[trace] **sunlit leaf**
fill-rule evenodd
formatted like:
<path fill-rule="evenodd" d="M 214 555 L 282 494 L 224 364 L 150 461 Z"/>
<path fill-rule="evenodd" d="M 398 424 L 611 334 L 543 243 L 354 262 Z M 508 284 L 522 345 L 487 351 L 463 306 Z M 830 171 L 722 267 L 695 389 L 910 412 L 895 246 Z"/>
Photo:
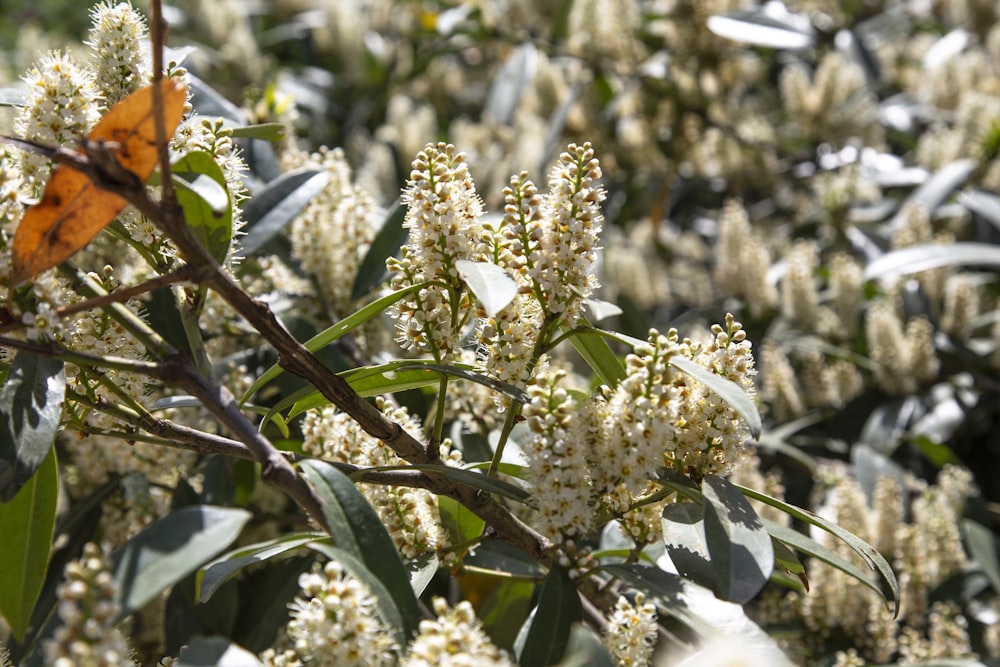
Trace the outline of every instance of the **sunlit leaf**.
<path fill-rule="evenodd" d="M 176 197 L 183 210 L 186 221 L 194 236 L 218 263 L 223 263 L 227 257 L 232 240 L 233 229 L 232 206 L 223 171 L 210 154 L 197 151 L 185 155 L 173 164 L 177 184 Z"/>
<path fill-rule="evenodd" d="M 23 640 L 46 575 L 52 544 L 59 490 L 58 474 L 55 450 L 51 450 L 35 473 L 11 500 L 0 504 L 0 531 L 4 546 L 0 550 L 0 614 L 7 622 L 13 635 L 19 642 Z"/>
<path fill-rule="evenodd" d="M 193 638 L 183 646 L 176 661 L 172 663 L 173 667 L 252 667 L 262 664 L 254 654 L 222 637 L 217 636 L 209 637 L 198 636 Z"/>
<path fill-rule="evenodd" d="M 14 358 L 0 393 L 0 502 L 9 501 L 32 476 L 45 459 L 53 444 L 60 427 L 65 389 L 65 377 L 62 361 L 21 352 Z"/>
<path fill-rule="evenodd" d="M 967 242 L 957 242 L 948 244 L 927 244 L 907 247 L 887 253 L 873 261 L 865 268 L 865 280 L 893 278 L 944 267 L 977 266 L 1000 269 L 1000 246 L 985 243 Z"/>
<path fill-rule="evenodd" d="M 456 267 L 460 276 L 483 306 L 486 313 L 489 317 L 493 317 L 511 302 L 517 294 L 518 286 L 512 277 L 500 266 L 487 262 L 474 262 L 466 260 L 457 260 Z"/>
<path fill-rule="evenodd" d="M 717 585 L 716 577 L 713 571 L 705 536 L 704 517 L 705 511 L 702 504 L 691 502 L 677 502 L 664 505 L 662 519 L 663 540 L 667 555 L 680 575 L 700 585 L 714 589 Z"/>
<path fill-rule="evenodd" d="M 708 29 L 718 36 L 754 46 L 778 49 L 801 49 L 811 46 L 815 40 L 814 32 L 807 17 L 790 13 L 779 3 L 769 3 L 763 7 L 722 15 L 710 16 L 707 22 Z"/>
<path fill-rule="evenodd" d="M 125 199 L 114 193 L 99 188 L 82 173 L 66 166 L 59 166 L 53 171 L 40 201 L 26 211 L 17 229 L 11 246 L 12 284 L 17 284 L 67 259 L 90 242 L 128 204 Z M 149 85 L 112 106 L 93 128 L 88 138 L 90 142 L 104 142 L 123 167 L 135 174 L 142 183 L 148 179 L 158 161 L 153 110 L 153 87 Z M 164 111 L 164 124 L 168 136 L 172 135 L 182 116 L 186 99 L 186 88 L 176 79 L 165 79 L 161 83 Z"/>

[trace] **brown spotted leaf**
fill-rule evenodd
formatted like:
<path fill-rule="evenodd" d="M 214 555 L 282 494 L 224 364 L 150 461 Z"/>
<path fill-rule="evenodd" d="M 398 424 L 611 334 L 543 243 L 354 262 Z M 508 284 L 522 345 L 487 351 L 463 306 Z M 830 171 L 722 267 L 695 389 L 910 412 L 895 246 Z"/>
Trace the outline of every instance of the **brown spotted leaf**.
<path fill-rule="evenodd" d="M 25 212 L 12 243 L 12 285 L 17 284 L 67 259 L 90 242 L 127 204 L 126 199 L 108 190 L 99 188 L 85 174 L 62 164 L 53 171 L 40 201 Z M 149 177 L 158 162 L 153 109 L 153 86 L 148 86 L 127 97 L 108 110 L 91 131 L 87 140 L 94 142 L 106 142 L 120 165 L 133 173 L 144 183 Z M 182 117 L 186 99 L 186 91 L 184 85 L 172 78 L 161 81 L 164 111 L 164 124 L 168 138 L 172 135 Z"/>

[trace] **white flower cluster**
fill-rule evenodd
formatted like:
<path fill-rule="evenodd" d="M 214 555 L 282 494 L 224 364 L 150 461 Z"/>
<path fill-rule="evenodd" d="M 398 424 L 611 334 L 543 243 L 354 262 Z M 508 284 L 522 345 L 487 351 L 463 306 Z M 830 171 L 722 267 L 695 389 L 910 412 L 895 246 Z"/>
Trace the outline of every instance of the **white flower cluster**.
<path fill-rule="evenodd" d="M 329 181 L 322 191 L 315 196 L 291 224 L 290 235 L 294 257 L 299 260 L 304 270 L 315 277 L 319 294 L 329 314 L 335 317 L 343 317 L 351 313 L 353 281 L 375 235 L 375 204 L 368 192 L 352 185 L 350 168 L 342 150 L 323 148 L 317 153 L 297 161 L 297 167 L 325 170 L 329 175 Z"/>
<path fill-rule="evenodd" d="M 650 664 L 658 633 L 658 625 L 655 605 L 645 602 L 644 594 L 636 592 L 634 604 L 624 597 L 620 596 L 608 619 L 608 624 L 604 634 L 604 643 L 620 667 L 642 667 Z"/>
<path fill-rule="evenodd" d="M 115 4 L 110 0 L 106 0 L 91 9 L 92 26 L 87 43 L 92 48 L 96 71 L 96 84 L 104 96 L 104 106 L 108 108 L 135 91 L 151 80 L 150 57 L 146 41 L 147 29 L 144 19 L 128 2 Z"/>
<path fill-rule="evenodd" d="M 377 615 L 374 598 L 366 586 L 352 576 L 337 561 L 328 561 L 321 571 L 302 574 L 298 582 L 303 593 L 290 604 L 290 619 L 287 625 L 287 634 L 293 643 L 295 651 L 306 664 L 317 667 L 376 667 L 393 665 L 395 647 L 383 622 Z"/>
<path fill-rule="evenodd" d="M 378 513 L 400 552 L 407 559 L 428 551 L 441 550 L 448 545 L 447 533 L 442 526 L 435 496 L 426 490 L 386 485 L 360 484 L 359 488 Z M 330 406 L 317 410 L 308 411 L 302 423 L 304 452 L 327 460 L 345 462 L 365 467 L 406 464 L 388 446 L 365 433 L 357 423 L 346 414 Z M 404 408 L 393 409 L 386 402 L 379 400 L 378 405 L 390 418 L 416 437 L 422 438 L 419 426 Z M 452 452 L 447 441 L 442 446 L 442 460 L 452 464 L 458 463 L 458 452 Z"/>
<path fill-rule="evenodd" d="M 586 534 L 592 527 L 594 516 L 591 487 L 588 471 L 589 466 L 588 455 L 596 436 L 596 428 L 589 404 L 582 404 L 561 384 L 566 375 L 562 370 L 537 376 L 527 388 L 531 401 L 523 407 L 522 413 L 530 433 L 521 448 L 529 463 L 529 479 L 538 508 L 533 524 L 543 534 L 553 539 Z"/>
<path fill-rule="evenodd" d="M 44 644 L 46 660 L 54 667 L 75 667 L 82 664 L 91 667 L 117 667 L 134 664 L 129 656 L 130 651 L 122 634 L 113 624 L 120 608 L 115 602 L 115 584 L 107 562 L 99 547 L 93 543 L 87 543 L 82 558 L 67 564 L 65 571 L 66 580 L 57 590 L 59 616 L 63 624 L 57 629 L 53 638 Z"/>
<path fill-rule="evenodd" d="M 460 278 L 456 264 L 459 260 L 484 261 L 488 259 L 487 234 L 481 223 L 482 208 L 463 153 L 457 153 L 451 144 L 427 144 L 414 161 L 404 200 L 409 205 L 404 225 L 409 231 L 409 240 L 400 259 L 391 258 L 386 262 L 389 270 L 396 273 L 392 281 L 393 290 L 434 280 L 416 294 L 399 302 L 393 307 L 392 314 L 396 317 L 400 343 L 405 349 L 429 351 L 443 361 L 456 353 L 458 343 L 473 312 L 473 300 Z"/>
<path fill-rule="evenodd" d="M 437 619 L 420 621 L 418 635 L 409 646 L 406 654 L 400 663 L 400 667 L 513 667 L 513 663 L 506 654 L 494 645 L 484 631 L 469 601 L 463 601 L 450 610 L 444 598 L 437 597 L 432 603 Z"/>

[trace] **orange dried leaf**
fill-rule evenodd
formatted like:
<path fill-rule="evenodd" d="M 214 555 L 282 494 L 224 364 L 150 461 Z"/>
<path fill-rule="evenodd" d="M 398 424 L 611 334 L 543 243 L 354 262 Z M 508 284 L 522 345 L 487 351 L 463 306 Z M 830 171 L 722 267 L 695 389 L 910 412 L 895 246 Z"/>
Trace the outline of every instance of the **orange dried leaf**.
<path fill-rule="evenodd" d="M 126 200 L 113 192 L 99 188 L 84 174 L 67 166 L 59 166 L 52 173 L 40 201 L 25 212 L 12 241 L 12 285 L 16 285 L 67 259 L 90 242 L 127 204 Z M 134 93 L 110 108 L 94 127 L 88 137 L 90 141 L 112 142 L 113 153 L 122 166 L 132 172 L 143 182 L 149 178 L 158 161 L 152 99 L 153 86 L 149 86 Z M 172 135 L 182 118 L 186 97 L 184 85 L 173 79 L 165 79 L 161 83 L 164 111 L 164 124 L 168 138 Z"/>

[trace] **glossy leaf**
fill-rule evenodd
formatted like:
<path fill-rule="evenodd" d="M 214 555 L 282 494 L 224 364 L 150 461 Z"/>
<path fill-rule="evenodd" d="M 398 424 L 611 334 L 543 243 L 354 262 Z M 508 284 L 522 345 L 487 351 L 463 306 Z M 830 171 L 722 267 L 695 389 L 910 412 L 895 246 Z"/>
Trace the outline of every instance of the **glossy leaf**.
<path fill-rule="evenodd" d="M 991 244 L 970 242 L 957 242 L 948 244 L 940 244 L 934 243 L 907 247 L 890 252 L 871 262 L 865 269 L 865 280 L 889 279 L 944 267 L 979 266 L 1000 270 L 1000 247 Z"/>
<path fill-rule="evenodd" d="M 611 657 L 601 638 L 593 631 L 581 624 L 574 624 L 571 629 L 570 637 L 567 644 L 564 657 L 559 667 L 616 667 L 619 663 Z"/>
<path fill-rule="evenodd" d="M 127 203 L 125 199 L 109 191 L 99 188 L 80 172 L 63 165 L 53 170 L 40 201 L 26 211 L 18 227 L 11 245 L 12 276 L 11 284 L 15 285 L 67 259 L 86 245 L 117 216 Z M 111 107 L 97 123 L 89 134 L 89 141 L 103 143 L 117 159 L 121 166 L 130 171 L 143 183 L 148 179 L 158 160 L 153 112 L 153 87 L 149 86 L 134 93 Z M 168 136 L 172 136 L 182 116 L 186 99 L 185 86 L 177 80 L 168 78 L 161 82 L 164 111 L 164 124 Z"/>
<path fill-rule="evenodd" d="M 48 455 L 59 429 L 65 391 L 65 376 L 62 361 L 20 352 L 14 358 L 0 393 L 0 502 L 7 502 L 25 485 Z"/>
<path fill-rule="evenodd" d="M 243 214 L 246 224 L 244 228 L 246 235 L 241 238 L 241 248 L 244 255 L 251 256 L 264 248 L 268 242 L 283 230 L 327 185 L 330 177 L 328 172 L 313 170 L 299 170 L 286 173 L 269 183 L 245 204 Z"/>
<path fill-rule="evenodd" d="M 222 637 L 215 636 L 211 637 L 193 637 L 181 650 L 176 661 L 172 663 L 174 667 L 252 667 L 262 664 L 254 654 Z"/>
<path fill-rule="evenodd" d="M 535 46 L 530 42 L 525 42 L 514 49 L 495 75 L 486 98 L 485 109 L 493 120 L 502 125 L 509 125 L 524 93 L 534 78 L 538 63 L 538 54 Z"/>
<path fill-rule="evenodd" d="M 389 274 L 386 265 L 386 259 L 397 254 L 408 236 L 408 232 L 403 226 L 407 208 L 398 199 L 386 212 L 384 221 L 374 239 L 360 265 L 352 289 L 352 299 L 358 299 L 367 294 L 375 287 L 383 282 Z"/>
<path fill-rule="evenodd" d="M 232 128 L 232 137 L 244 139 L 257 139 L 274 142 L 283 140 L 285 137 L 285 128 L 284 124 L 276 122 L 271 122 Z"/>
<path fill-rule="evenodd" d="M 481 569 L 504 574 L 513 577 L 540 581 L 545 578 L 546 572 L 543 566 L 527 555 L 524 551 L 502 541 L 492 539 L 484 541 L 476 547 L 475 552 L 468 555 L 464 561 L 465 565 Z"/>
<path fill-rule="evenodd" d="M 279 538 L 239 548 L 224 555 L 200 569 L 197 583 L 196 596 L 199 602 L 205 603 L 218 588 L 244 568 L 265 561 L 293 550 L 298 549 L 311 541 L 329 539 L 324 533 L 288 534 Z"/>
<path fill-rule="evenodd" d="M 729 406 L 733 408 L 748 426 L 752 438 L 758 438 L 762 430 L 762 424 L 760 414 L 749 395 L 741 387 L 731 380 L 715 374 L 687 358 L 676 355 L 670 357 L 670 364 L 699 381 L 723 399 Z"/>
<path fill-rule="evenodd" d="M 437 501 L 439 513 L 442 525 L 448 533 L 452 544 L 457 545 L 468 544 L 479 538 L 485 525 L 484 521 L 474 513 L 456 500 L 446 496 L 438 496 Z"/>
<path fill-rule="evenodd" d="M 415 596 L 419 597 L 424 592 L 439 569 L 441 564 L 437 554 L 433 552 L 428 552 L 411 560 L 406 564 L 406 568 L 409 575 L 411 587 Z"/>
<path fill-rule="evenodd" d="M 985 526 L 970 519 L 964 519 L 959 523 L 970 553 L 989 579 L 995 591 L 1000 591 L 1000 539 Z"/>
<path fill-rule="evenodd" d="M 752 599 L 768 581 L 774 564 L 774 554 L 770 537 L 759 517 L 739 490 L 725 479 L 712 475 L 706 475 L 702 482 L 702 491 L 705 498 L 704 513 L 704 527 L 707 546 L 721 598 L 742 604 Z"/>
<path fill-rule="evenodd" d="M 505 497 L 523 503 L 530 503 L 530 493 L 519 486 L 510 483 L 475 471 L 439 464 L 419 464 L 407 466 L 404 468 L 438 473 L 453 481 L 484 491 Z"/>
<path fill-rule="evenodd" d="M 177 179 L 176 197 L 184 212 L 185 219 L 194 236 L 219 264 L 225 261 L 232 241 L 233 225 L 231 200 L 226 185 L 225 177 L 220 167 L 208 153 L 198 151 L 186 154 L 172 166 Z"/>
<path fill-rule="evenodd" d="M 604 384 L 614 388 L 626 375 L 624 366 L 621 360 L 611 349 L 604 337 L 595 328 L 592 334 L 586 330 L 575 333 L 570 337 L 570 341 L 574 348 L 601 380 Z"/>
<path fill-rule="evenodd" d="M 314 353 L 338 339 L 350 331 L 382 313 L 391 305 L 424 287 L 424 283 L 397 290 L 363 307 L 351 315 L 312 337 L 304 345 L 309 351 Z M 269 382 L 280 376 L 284 371 L 278 364 L 274 364 L 248 389 L 240 401 L 245 402 Z"/>
<path fill-rule="evenodd" d="M 409 577 L 391 538 L 376 512 L 348 478 L 331 465 L 322 461 L 310 459 L 302 462 L 301 466 L 306 478 L 324 501 L 324 513 L 330 526 L 331 534 L 335 544 L 362 562 L 390 592 L 403 620 L 405 633 L 409 635 L 416 631 L 419 615 L 416 599 L 409 583 Z"/>
<path fill-rule="evenodd" d="M 710 16 L 707 22 L 708 29 L 718 36 L 754 46 L 778 49 L 802 49 L 813 45 L 815 36 L 807 17 L 790 13 L 779 3 L 769 3 L 764 7 L 722 15 Z"/>
<path fill-rule="evenodd" d="M 10 501 L 0 504 L 0 531 L 4 545 L 0 552 L 0 615 L 6 620 L 15 639 L 23 641 L 37 600 L 46 576 L 53 538 L 59 489 L 58 474 L 55 451 L 51 449 L 35 473 Z"/>
<path fill-rule="evenodd" d="M 504 268 L 489 262 L 474 262 L 466 260 L 458 260 L 455 265 L 460 276 L 482 305 L 487 315 L 492 318 L 511 302 L 516 296 L 519 286 Z"/>
<path fill-rule="evenodd" d="M 891 594 L 888 598 L 876 587 L 887 602 L 892 602 L 896 614 L 899 609 L 899 584 L 892 569 L 882 555 L 873 547 L 857 536 L 829 521 L 811 512 L 743 486 L 735 485 L 746 496 L 776 508 L 795 518 L 826 531 L 832 534 L 846 544 L 866 562 L 872 569 L 876 571 L 889 588 Z"/>
<path fill-rule="evenodd" d="M 663 540 L 667 555 L 680 575 L 707 588 L 716 588 L 717 584 L 716 576 L 713 570 L 705 535 L 705 510 L 702 504 L 691 502 L 678 502 L 665 505 L 662 514 L 662 522 Z"/>
<path fill-rule="evenodd" d="M 905 225 L 905 217 L 909 215 L 908 210 L 912 207 L 918 207 L 931 214 L 958 188 L 968 179 L 977 165 L 976 160 L 969 158 L 962 158 L 949 163 L 930 176 L 925 182 L 912 193 L 901 207 L 890 223 L 891 229 L 897 229 Z"/>
<path fill-rule="evenodd" d="M 251 516 L 250 512 L 239 509 L 201 505 L 184 507 L 158 520 L 137 534 L 113 555 L 113 564 L 118 600 L 121 606 L 118 620 L 141 608 L 148 602 L 215 557 L 236 539 Z"/>
<path fill-rule="evenodd" d="M 515 644 L 518 660 L 521 667 L 543 667 L 559 662 L 562 658 L 568 643 L 572 626 L 581 620 L 582 607 L 577 589 L 564 568 L 556 564 L 551 567 L 549 574 L 542 585 L 538 603 L 519 635 Z"/>

